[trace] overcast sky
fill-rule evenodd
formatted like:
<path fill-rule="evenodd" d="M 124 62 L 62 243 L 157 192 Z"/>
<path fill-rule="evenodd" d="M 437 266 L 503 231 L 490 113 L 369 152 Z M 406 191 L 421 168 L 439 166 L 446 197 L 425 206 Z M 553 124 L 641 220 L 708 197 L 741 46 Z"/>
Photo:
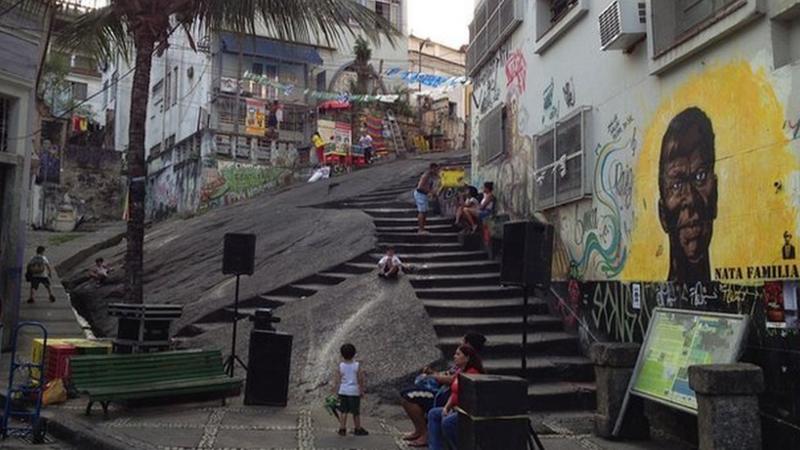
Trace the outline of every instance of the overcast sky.
<path fill-rule="evenodd" d="M 433 40 L 455 48 L 468 44 L 468 26 L 473 16 L 473 2 L 469 0 L 408 0 L 409 28 L 410 33 L 422 38 L 429 38 Z"/>

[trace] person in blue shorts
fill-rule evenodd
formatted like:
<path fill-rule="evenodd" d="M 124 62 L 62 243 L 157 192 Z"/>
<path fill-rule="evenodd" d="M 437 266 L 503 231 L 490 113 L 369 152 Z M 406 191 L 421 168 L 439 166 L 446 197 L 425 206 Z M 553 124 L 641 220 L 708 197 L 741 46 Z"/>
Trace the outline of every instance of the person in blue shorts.
<path fill-rule="evenodd" d="M 431 163 L 428 170 L 420 177 L 418 184 L 413 194 L 418 214 L 418 234 L 424 234 L 428 233 L 425 229 L 426 223 L 426 219 L 429 207 L 429 196 L 434 193 L 434 187 L 439 174 L 439 167 L 437 163 Z"/>

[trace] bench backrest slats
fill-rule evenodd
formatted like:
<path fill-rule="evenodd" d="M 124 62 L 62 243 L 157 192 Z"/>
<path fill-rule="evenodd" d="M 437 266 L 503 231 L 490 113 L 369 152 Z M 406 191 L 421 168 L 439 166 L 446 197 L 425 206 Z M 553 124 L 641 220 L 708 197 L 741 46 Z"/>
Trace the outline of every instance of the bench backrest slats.
<path fill-rule="evenodd" d="M 188 381 L 192 380 L 224 375 L 221 353 L 217 351 L 188 350 L 156 353 L 124 355 L 102 355 L 78 356 L 71 358 L 71 379 L 77 388 L 102 387 L 184 380 Z"/>

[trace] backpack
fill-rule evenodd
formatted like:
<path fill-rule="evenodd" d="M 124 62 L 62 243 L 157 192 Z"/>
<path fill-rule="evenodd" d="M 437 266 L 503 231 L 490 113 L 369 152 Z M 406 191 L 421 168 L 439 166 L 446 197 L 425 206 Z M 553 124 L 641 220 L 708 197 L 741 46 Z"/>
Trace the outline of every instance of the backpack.
<path fill-rule="evenodd" d="M 37 255 L 32 258 L 28 264 L 26 268 L 26 275 L 28 278 L 33 277 L 39 277 L 43 275 L 46 271 L 46 266 L 45 261 L 43 257 Z"/>

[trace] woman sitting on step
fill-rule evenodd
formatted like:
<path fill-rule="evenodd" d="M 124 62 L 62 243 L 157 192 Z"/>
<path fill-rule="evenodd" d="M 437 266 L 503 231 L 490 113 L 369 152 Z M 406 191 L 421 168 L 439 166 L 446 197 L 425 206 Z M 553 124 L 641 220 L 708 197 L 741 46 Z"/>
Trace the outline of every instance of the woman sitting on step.
<path fill-rule="evenodd" d="M 460 346 L 455 352 L 453 359 L 457 369 L 450 387 L 450 396 L 444 407 L 435 407 L 428 412 L 428 449 L 433 450 L 445 450 L 445 441 L 452 450 L 457 450 L 457 441 L 458 413 L 454 410 L 459 404 L 459 374 L 480 374 L 485 373 L 481 359 L 475 349 L 467 344 Z"/>
<path fill-rule="evenodd" d="M 414 387 L 408 388 L 401 391 L 401 405 L 414 426 L 414 430 L 404 436 L 403 440 L 410 441 L 409 445 L 413 447 L 423 447 L 427 445 L 428 439 L 428 427 L 426 423 L 427 413 L 434 407 L 443 407 L 449 398 L 450 390 L 457 368 L 455 366 L 443 372 L 435 372 L 426 366 L 420 375 L 416 377 Z M 480 353 L 484 348 L 486 341 L 486 337 L 479 333 L 469 332 L 462 338 L 462 345 L 468 345 Z"/>
<path fill-rule="evenodd" d="M 477 209 L 467 210 L 464 216 L 468 223 L 473 233 L 477 231 L 479 224 L 485 219 L 494 215 L 495 208 L 494 183 L 492 182 L 485 182 L 483 188 L 483 197 Z"/>
<path fill-rule="evenodd" d="M 480 202 L 478 198 L 479 196 L 478 190 L 473 186 L 464 186 L 462 189 L 462 194 L 463 198 L 459 200 L 459 205 L 456 210 L 454 226 L 460 226 L 462 221 L 467 214 L 472 214 L 479 215 L 479 210 Z"/>

